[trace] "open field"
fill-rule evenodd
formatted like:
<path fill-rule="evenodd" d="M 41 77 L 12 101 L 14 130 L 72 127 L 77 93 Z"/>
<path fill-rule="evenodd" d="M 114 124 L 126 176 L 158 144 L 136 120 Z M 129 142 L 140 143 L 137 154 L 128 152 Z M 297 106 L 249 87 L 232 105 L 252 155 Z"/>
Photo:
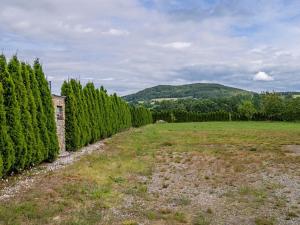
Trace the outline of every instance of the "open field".
<path fill-rule="evenodd" d="M 197 225 L 220 224 L 237 225 L 246 224 L 269 225 L 275 224 L 290 225 L 300 225 L 300 123 L 236 122 L 211 122 L 209 123 L 157 124 L 130 130 L 116 135 L 105 141 L 104 151 L 93 153 L 60 170 L 39 175 L 38 182 L 25 192 L 0 203 L 0 224 L 121 224 L 125 225 L 144 224 L 190 224 Z"/>

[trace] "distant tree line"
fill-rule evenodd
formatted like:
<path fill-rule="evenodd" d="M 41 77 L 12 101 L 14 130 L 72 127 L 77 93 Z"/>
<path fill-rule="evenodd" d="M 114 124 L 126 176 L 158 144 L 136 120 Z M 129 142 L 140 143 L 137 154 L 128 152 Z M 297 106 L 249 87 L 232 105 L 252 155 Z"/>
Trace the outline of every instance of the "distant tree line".
<path fill-rule="evenodd" d="M 222 111 L 207 113 L 191 112 L 183 111 L 177 110 L 179 111 L 162 111 L 160 112 L 156 111 L 152 112 L 153 116 L 153 121 L 158 121 L 162 120 L 168 122 L 197 122 L 216 121 L 229 121 L 231 116 L 231 114 L 227 112 L 223 111 Z"/>
<path fill-rule="evenodd" d="M 19 61 L 17 56 L 13 56 L 8 63 L 4 55 L 0 55 L 0 177 L 5 176 L 13 172 L 18 172 L 42 162 L 43 161 L 52 161 L 57 157 L 59 150 L 58 142 L 56 132 L 56 128 L 51 94 L 41 65 L 38 59 L 34 61 L 33 67 L 30 65 Z"/>
<path fill-rule="evenodd" d="M 168 101 L 155 102 L 154 104 L 144 103 L 145 106 L 151 108 L 153 112 L 153 117 L 154 121 L 158 120 L 162 120 L 176 122 L 211 121 L 242 120 L 254 120 L 261 121 L 265 120 L 276 121 L 295 121 L 300 120 L 300 98 L 293 98 L 293 96 L 289 95 L 284 96 L 277 93 L 265 93 L 261 94 L 257 94 L 246 96 L 247 95 L 236 96 L 228 98 L 208 99 L 184 99 Z"/>
<path fill-rule="evenodd" d="M 62 84 L 61 94 L 66 97 L 66 149 L 69 151 L 74 151 L 86 145 L 94 142 L 100 139 L 108 137 L 116 133 L 131 127 L 132 126 L 138 127 L 152 122 L 152 116 L 149 110 L 141 107 L 137 108 L 132 108 L 123 100 L 115 94 L 111 95 L 108 95 L 106 90 L 102 87 L 99 89 L 95 88 L 94 83 L 88 83 L 83 87 L 80 82 L 73 79 L 66 81 Z"/>

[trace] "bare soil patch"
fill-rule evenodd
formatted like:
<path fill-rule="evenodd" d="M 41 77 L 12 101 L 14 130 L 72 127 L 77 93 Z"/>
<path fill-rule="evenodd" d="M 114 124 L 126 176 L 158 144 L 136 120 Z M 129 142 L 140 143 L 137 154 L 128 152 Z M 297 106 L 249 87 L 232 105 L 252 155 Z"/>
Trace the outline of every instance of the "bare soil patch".
<path fill-rule="evenodd" d="M 287 145 L 282 148 L 287 152 L 285 153 L 291 156 L 300 156 L 300 145 Z"/>
<path fill-rule="evenodd" d="M 142 195 L 135 192 L 129 194 L 125 193 L 123 204 L 114 208 L 112 216 L 121 218 L 120 222 L 130 218 L 142 224 L 226 224 L 234 225 L 247 224 L 265 224 L 296 225 L 300 224 L 300 173 L 287 172 L 287 167 L 281 168 L 274 164 L 266 161 L 264 156 L 255 154 L 251 152 L 235 152 L 229 157 L 208 155 L 204 153 L 196 152 L 161 152 L 157 154 L 155 168 L 151 177 L 135 178 L 136 183 L 146 184 L 146 193 Z"/>

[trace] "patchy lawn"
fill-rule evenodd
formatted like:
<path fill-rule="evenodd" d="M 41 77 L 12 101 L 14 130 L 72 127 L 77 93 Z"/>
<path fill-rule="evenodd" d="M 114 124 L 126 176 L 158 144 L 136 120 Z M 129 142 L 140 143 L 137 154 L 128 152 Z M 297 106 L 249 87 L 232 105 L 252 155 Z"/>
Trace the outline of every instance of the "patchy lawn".
<path fill-rule="evenodd" d="M 6 201 L 0 202 L 0 224 L 121 224 L 125 225 L 144 224 L 192 224 L 196 225 L 217 224 L 237 224 L 270 225 L 274 224 L 291 225 L 300 225 L 300 157 L 297 153 L 300 145 L 300 123 L 236 122 L 211 122 L 206 123 L 164 124 L 151 125 L 138 129 L 134 129 L 121 133 L 106 141 L 104 152 L 95 152 L 60 170 L 39 175 L 34 185 L 28 190 Z"/>

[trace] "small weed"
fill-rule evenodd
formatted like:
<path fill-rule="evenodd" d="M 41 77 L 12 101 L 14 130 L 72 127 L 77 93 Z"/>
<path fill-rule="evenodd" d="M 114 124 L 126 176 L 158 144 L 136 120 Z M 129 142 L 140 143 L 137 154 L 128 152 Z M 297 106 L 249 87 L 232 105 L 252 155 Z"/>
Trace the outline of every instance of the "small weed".
<path fill-rule="evenodd" d="M 147 219 L 152 220 L 160 219 L 159 218 L 159 217 L 158 213 L 154 211 L 148 211 L 150 210 L 147 211 L 144 213 L 147 218 Z"/>
<path fill-rule="evenodd" d="M 173 146 L 173 143 L 171 142 L 165 141 L 167 142 L 164 142 L 160 145 L 164 147 L 170 146 Z"/>
<path fill-rule="evenodd" d="M 290 211 L 287 213 L 287 217 L 291 218 L 295 218 L 299 217 L 298 214 L 292 211 Z"/>
<path fill-rule="evenodd" d="M 256 202 L 262 202 L 266 199 L 267 195 L 266 197 L 266 192 L 262 189 L 258 189 L 251 187 L 247 186 L 243 186 L 245 187 L 240 188 L 239 193 L 240 195 L 245 196 L 250 196 L 254 197 Z"/>
<path fill-rule="evenodd" d="M 274 219 L 271 219 L 263 217 L 259 217 L 255 219 L 255 224 L 258 225 L 274 225 Z"/>
<path fill-rule="evenodd" d="M 193 219 L 193 225 L 209 225 L 210 223 L 211 222 L 207 219 L 205 217 L 202 212 L 199 212 L 198 215 L 197 213 Z"/>
<path fill-rule="evenodd" d="M 109 176 L 109 179 L 116 183 L 122 183 L 126 180 L 122 177 L 115 177 Z"/>
<path fill-rule="evenodd" d="M 125 220 L 127 221 L 123 221 L 122 224 L 123 225 L 138 225 L 138 223 L 136 221 L 132 220 Z"/>
<path fill-rule="evenodd" d="M 174 216 L 173 214 L 173 219 L 177 221 L 182 223 L 186 223 L 187 222 L 186 217 L 186 215 L 182 212 L 175 212 Z"/>
<path fill-rule="evenodd" d="M 234 165 L 233 170 L 234 168 L 234 172 L 239 173 L 246 171 L 245 170 L 245 166 L 241 164 L 236 164 L 238 165 Z"/>
<path fill-rule="evenodd" d="M 165 168 L 161 168 L 160 172 L 164 173 L 165 172 L 168 170 Z"/>
<path fill-rule="evenodd" d="M 147 185 L 141 184 L 140 184 L 130 187 L 124 191 L 125 194 L 134 195 L 136 195 L 140 197 L 145 197 L 147 193 L 148 190 Z"/>
<path fill-rule="evenodd" d="M 166 208 L 162 208 L 158 210 L 160 211 L 159 212 L 164 215 L 171 214 L 172 211 L 170 209 Z"/>
<path fill-rule="evenodd" d="M 165 189 L 169 187 L 169 184 L 165 183 L 162 185 L 163 190 L 164 189 Z"/>
<path fill-rule="evenodd" d="M 178 198 L 174 198 L 169 201 L 173 203 L 174 203 L 179 206 L 186 206 L 191 204 L 191 200 L 187 197 L 185 196 L 181 196 Z"/>
<path fill-rule="evenodd" d="M 208 208 L 207 211 L 208 214 L 213 214 L 213 212 L 211 208 Z"/>
<path fill-rule="evenodd" d="M 176 156 L 174 160 L 175 163 L 181 163 L 181 158 L 182 157 Z"/>
<path fill-rule="evenodd" d="M 144 152 L 143 150 L 140 146 L 136 148 L 136 152 L 135 150 L 137 156 L 142 156 L 146 154 L 145 150 Z"/>

